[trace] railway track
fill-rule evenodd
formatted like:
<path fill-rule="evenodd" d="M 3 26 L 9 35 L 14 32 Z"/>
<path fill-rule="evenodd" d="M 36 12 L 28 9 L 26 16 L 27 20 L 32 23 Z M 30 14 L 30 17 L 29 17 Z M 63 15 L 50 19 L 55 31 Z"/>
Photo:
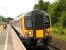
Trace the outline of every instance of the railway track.
<path fill-rule="evenodd" d="M 27 50 L 62 50 L 50 44 L 46 47 L 39 47 L 27 48 Z"/>
<path fill-rule="evenodd" d="M 50 48 L 50 50 L 62 50 L 50 44 L 46 47 Z"/>

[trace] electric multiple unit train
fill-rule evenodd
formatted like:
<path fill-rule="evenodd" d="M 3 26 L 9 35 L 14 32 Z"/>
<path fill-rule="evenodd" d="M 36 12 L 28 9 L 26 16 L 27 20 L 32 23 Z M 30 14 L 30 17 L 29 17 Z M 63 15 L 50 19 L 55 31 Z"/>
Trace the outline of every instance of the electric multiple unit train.
<path fill-rule="evenodd" d="M 20 19 L 20 29 L 22 33 L 22 34 L 19 35 L 24 36 L 26 37 L 22 37 L 22 42 L 27 46 L 42 46 L 47 45 L 51 42 L 52 38 L 52 29 L 51 22 L 51 18 L 47 12 L 40 10 L 34 10 L 32 11 L 27 13 L 23 15 L 22 16 Z"/>

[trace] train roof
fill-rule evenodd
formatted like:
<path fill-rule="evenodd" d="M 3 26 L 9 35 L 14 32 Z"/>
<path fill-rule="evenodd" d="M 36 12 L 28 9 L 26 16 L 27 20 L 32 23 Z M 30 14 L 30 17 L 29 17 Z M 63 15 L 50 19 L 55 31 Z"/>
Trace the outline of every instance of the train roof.
<path fill-rule="evenodd" d="M 23 15 L 26 16 L 31 16 L 32 13 L 36 13 L 37 15 L 37 13 L 46 15 L 50 15 L 48 13 L 42 10 L 40 10 L 36 9 L 36 10 L 31 11 Z"/>

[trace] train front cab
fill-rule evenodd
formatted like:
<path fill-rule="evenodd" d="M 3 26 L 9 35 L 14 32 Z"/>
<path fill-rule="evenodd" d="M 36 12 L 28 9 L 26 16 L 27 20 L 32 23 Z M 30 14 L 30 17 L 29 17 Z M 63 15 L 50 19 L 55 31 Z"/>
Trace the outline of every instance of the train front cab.
<path fill-rule="evenodd" d="M 51 42 L 52 36 L 52 32 L 51 23 L 51 19 L 49 15 L 45 12 L 45 13 L 42 11 L 34 11 L 30 13 L 29 13 L 23 17 L 22 18 L 22 31 L 26 37 L 26 39 L 25 37 L 23 42 L 28 46 L 42 46 L 47 45 Z"/>

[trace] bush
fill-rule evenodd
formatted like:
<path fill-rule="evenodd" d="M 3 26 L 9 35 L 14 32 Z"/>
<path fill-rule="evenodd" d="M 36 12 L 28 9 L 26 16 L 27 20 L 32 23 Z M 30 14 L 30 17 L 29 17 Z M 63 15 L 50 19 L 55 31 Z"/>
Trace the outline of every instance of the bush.
<path fill-rule="evenodd" d="M 61 35 L 62 34 L 63 36 L 64 32 L 63 29 L 62 29 L 60 24 L 58 23 L 56 23 L 53 27 L 53 32 L 54 34 L 58 34 Z"/>

